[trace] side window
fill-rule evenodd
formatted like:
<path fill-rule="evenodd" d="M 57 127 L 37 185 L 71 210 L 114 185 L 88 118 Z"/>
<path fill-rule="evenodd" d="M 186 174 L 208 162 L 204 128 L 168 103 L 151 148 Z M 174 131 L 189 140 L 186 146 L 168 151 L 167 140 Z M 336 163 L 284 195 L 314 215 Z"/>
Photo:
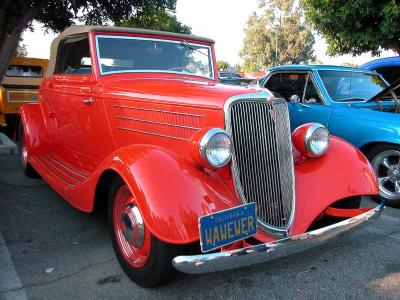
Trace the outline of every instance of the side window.
<path fill-rule="evenodd" d="M 305 103 L 322 104 L 322 102 L 317 90 L 311 78 L 309 78 L 307 82 L 307 85 L 305 91 L 304 98 L 303 102 Z"/>
<path fill-rule="evenodd" d="M 89 45 L 88 38 L 87 34 L 83 35 L 79 35 L 71 36 L 67 37 L 60 42 L 57 59 L 56 69 L 54 73 L 59 74 L 69 74 L 73 75 L 86 74 L 91 74 L 92 72 Z"/>
<path fill-rule="evenodd" d="M 265 88 L 276 94 L 279 97 L 289 100 L 292 95 L 297 95 L 301 98 L 303 95 L 307 74 L 305 73 L 279 73 L 271 76 L 265 84 Z"/>

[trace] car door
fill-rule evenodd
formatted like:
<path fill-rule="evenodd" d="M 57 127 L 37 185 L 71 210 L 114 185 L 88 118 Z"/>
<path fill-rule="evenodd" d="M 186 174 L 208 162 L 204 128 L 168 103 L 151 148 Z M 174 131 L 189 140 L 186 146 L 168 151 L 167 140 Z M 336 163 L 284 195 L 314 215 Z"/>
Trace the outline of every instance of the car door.
<path fill-rule="evenodd" d="M 91 62 L 88 38 L 87 34 L 81 35 L 70 36 L 60 41 L 56 66 L 55 71 L 50 81 L 50 85 L 56 122 L 57 146 L 54 159 L 66 166 L 71 167 L 79 173 L 88 174 L 96 168 L 105 155 L 105 149 L 99 145 L 105 144 L 102 141 L 102 129 L 98 118 L 99 106 L 96 95 L 96 82 L 92 73 Z"/>
<path fill-rule="evenodd" d="M 295 71 L 293 72 L 277 72 L 270 75 L 265 84 L 265 88 L 276 94 L 277 98 L 281 96 L 287 100 L 292 130 L 303 124 L 311 122 L 317 122 L 322 124 L 328 128 L 329 123 L 329 119 L 333 110 L 334 109 L 326 104 L 316 84 L 311 72 L 301 71 Z M 294 97 L 298 99 L 298 101 L 293 101 Z"/>

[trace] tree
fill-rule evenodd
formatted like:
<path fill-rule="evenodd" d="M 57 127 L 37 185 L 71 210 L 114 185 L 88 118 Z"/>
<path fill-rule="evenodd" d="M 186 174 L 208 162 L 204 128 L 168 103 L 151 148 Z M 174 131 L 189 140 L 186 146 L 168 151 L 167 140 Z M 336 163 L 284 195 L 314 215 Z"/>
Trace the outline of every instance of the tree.
<path fill-rule="evenodd" d="M 236 72 L 238 72 L 242 71 L 242 66 L 238 63 L 233 66 L 233 67 Z"/>
<path fill-rule="evenodd" d="M 17 47 L 16 52 L 15 50 L 14 56 L 19 57 L 23 57 L 27 56 L 27 54 L 26 45 L 21 43 L 22 42 L 20 42 Z"/>
<path fill-rule="evenodd" d="M 313 50 L 314 38 L 306 23 L 302 7 L 294 0 L 271 0 L 268 4 L 264 1 L 259 1 L 259 7 L 264 10 L 258 14 L 255 11 L 249 18 L 245 30 L 245 37 L 240 55 L 244 60 L 243 68 L 247 71 L 252 71 L 274 65 L 307 63 L 315 58 Z"/>
<path fill-rule="evenodd" d="M 191 34 L 191 29 L 189 26 L 182 24 L 172 12 L 156 9 L 151 9 L 144 11 L 140 12 L 136 15 L 131 17 L 130 18 L 116 23 L 117 26 L 131 27 L 148 29 L 174 32 L 178 33 Z"/>
<path fill-rule="evenodd" d="M 231 65 L 227 62 L 222 60 L 217 60 L 217 66 L 218 70 L 224 70 L 224 71 L 228 69 L 230 66 Z"/>
<path fill-rule="evenodd" d="M 328 44 L 328 54 L 332 55 L 341 54 L 347 54 L 358 55 L 365 52 L 372 51 L 373 55 L 378 55 L 382 49 L 391 49 L 395 51 L 400 55 L 400 6 L 398 0 L 382 0 L 378 1 L 366 0 L 303 0 L 307 18 L 313 26 L 326 40 Z"/>
<path fill-rule="evenodd" d="M 348 62 L 345 62 L 341 64 L 341 66 L 352 67 L 353 68 L 357 68 L 358 66 L 358 64 L 356 64 Z"/>
<path fill-rule="evenodd" d="M 0 0 L 0 83 L 16 49 L 22 33 L 35 20 L 43 24 L 44 28 L 56 32 L 60 32 L 77 21 L 81 23 L 94 25 L 95 24 L 101 25 L 110 22 L 114 23 L 124 19 L 139 15 L 148 10 L 164 10 L 175 11 L 176 7 L 176 0 L 149 0 L 145 1 L 141 0 L 65 0 L 61 1 L 39 0 Z"/>

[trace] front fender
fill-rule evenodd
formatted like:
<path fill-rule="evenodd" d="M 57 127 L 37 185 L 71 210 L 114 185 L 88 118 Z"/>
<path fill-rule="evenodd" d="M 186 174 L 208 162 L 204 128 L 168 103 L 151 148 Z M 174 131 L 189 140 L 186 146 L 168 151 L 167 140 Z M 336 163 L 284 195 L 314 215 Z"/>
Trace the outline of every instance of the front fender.
<path fill-rule="evenodd" d="M 353 196 L 364 195 L 376 195 L 379 190 L 377 179 L 371 165 L 363 154 L 356 148 L 347 142 L 337 137 L 331 137 L 330 146 L 326 154 L 321 157 L 309 160 L 300 164 L 295 165 L 296 205 L 295 220 L 291 234 L 297 234 L 304 233 L 315 219 L 328 207 L 339 200 Z"/>
<path fill-rule="evenodd" d="M 197 167 L 192 163 L 162 148 L 146 145 L 133 145 L 119 149 L 104 162 L 104 167 L 113 170 L 119 174 L 130 188 L 136 198 L 139 207 L 142 213 L 146 226 L 154 236 L 165 242 L 177 244 L 185 244 L 199 240 L 198 227 L 198 218 L 203 215 L 232 207 L 239 204 L 237 199 L 231 192 L 228 187 L 215 176 Z"/>

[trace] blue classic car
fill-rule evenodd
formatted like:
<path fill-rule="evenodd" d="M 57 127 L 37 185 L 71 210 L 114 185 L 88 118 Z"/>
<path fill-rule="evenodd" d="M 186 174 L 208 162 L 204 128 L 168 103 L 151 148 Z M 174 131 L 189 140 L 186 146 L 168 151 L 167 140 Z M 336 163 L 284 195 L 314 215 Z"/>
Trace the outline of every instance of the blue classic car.
<path fill-rule="evenodd" d="M 383 76 L 385 80 L 386 80 L 390 83 L 392 83 L 399 78 L 400 78 L 400 56 L 393 56 L 395 57 L 390 57 L 377 59 L 364 64 L 359 67 L 362 68 L 372 71 L 375 71 Z"/>
<path fill-rule="evenodd" d="M 320 65 L 294 65 L 292 66 L 282 66 L 271 68 L 269 74 L 259 80 L 258 85 L 271 91 L 278 97 L 285 98 L 288 102 L 292 129 L 302 124 L 310 122 L 317 122 L 326 126 L 332 134 L 340 137 L 350 142 L 361 150 L 370 160 L 378 176 L 380 189 L 379 199 L 389 205 L 400 206 L 400 107 L 397 96 L 393 91 L 400 85 L 398 80 L 390 86 L 378 73 L 359 68 Z"/>

